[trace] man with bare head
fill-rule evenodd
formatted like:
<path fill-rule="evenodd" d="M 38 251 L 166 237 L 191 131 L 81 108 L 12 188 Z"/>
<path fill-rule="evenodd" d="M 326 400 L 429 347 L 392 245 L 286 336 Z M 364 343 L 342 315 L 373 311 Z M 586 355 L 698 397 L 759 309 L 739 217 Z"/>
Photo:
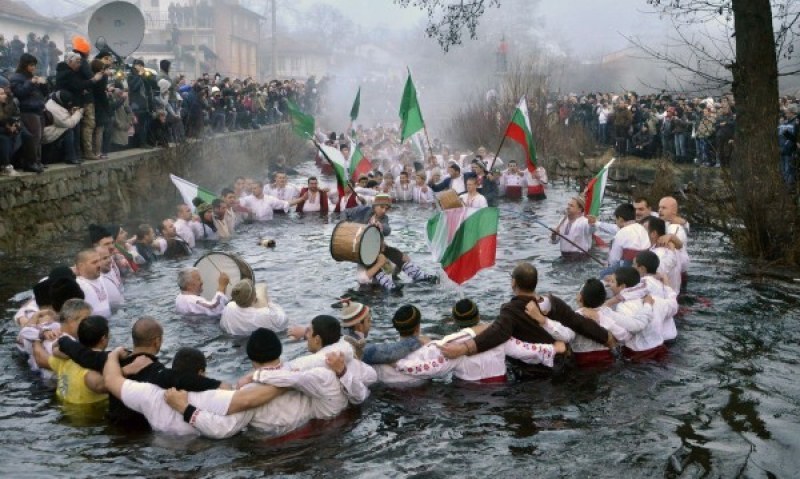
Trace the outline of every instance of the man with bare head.
<path fill-rule="evenodd" d="M 196 238 L 201 238 L 203 234 L 203 228 L 199 221 L 193 220 L 192 210 L 187 204 L 182 203 L 177 206 L 176 213 L 176 219 L 174 222 L 174 227 L 178 236 L 191 248 L 195 248 Z M 162 226 L 162 233 L 166 239 L 167 235 Z"/>
<path fill-rule="evenodd" d="M 100 257 L 100 266 L 101 278 L 109 296 L 109 304 L 112 309 L 116 309 L 125 304 L 122 281 L 116 276 L 112 270 L 112 266 L 113 260 L 110 252 L 108 248 L 104 246 L 98 246 L 94 249 Z"/>
<path fill-rule="evenodd" d="M 109 295 L 102 277 L 101 267 L 103 260 L 95 249 L 87 249 L 78 253 L 75 260 L 77 277 L 76 279 L 81 289 L 84 293 L 85 301 L 91 305 L 93 314 L 105 317 L 107 319 L 111 317 L 111 311 L 109 299 Z"/>
<path fill-rule="evenodd" d="M 666 196 L 659 201 L 658 208 L 659 217 L 666 222 L 666 231 L 667 235 L 674 235 L 682 242 L 683 247 L 677 251 L 679 259 L 682 280 L 681 283 L 684 287 L 688 279 L 687 271 L 690 260 L 688 253 L 688 241 L 689 223 L 678 215 L 678 202 L 674 197 Z"/>

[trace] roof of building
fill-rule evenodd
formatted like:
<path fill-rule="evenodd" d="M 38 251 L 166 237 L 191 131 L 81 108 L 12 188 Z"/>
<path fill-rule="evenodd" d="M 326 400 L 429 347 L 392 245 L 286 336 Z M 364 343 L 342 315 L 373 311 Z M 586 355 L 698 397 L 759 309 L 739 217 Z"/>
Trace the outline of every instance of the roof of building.
<path fill-rule="evenodd" d="M 0 15 L 12 18 L 22 19 L 23 20 L 34 23 L 48 25 L 59 25 L 62 23 L 55 20 L 41 15 L 24 3 L 12 0 L 0 0 Z"/>

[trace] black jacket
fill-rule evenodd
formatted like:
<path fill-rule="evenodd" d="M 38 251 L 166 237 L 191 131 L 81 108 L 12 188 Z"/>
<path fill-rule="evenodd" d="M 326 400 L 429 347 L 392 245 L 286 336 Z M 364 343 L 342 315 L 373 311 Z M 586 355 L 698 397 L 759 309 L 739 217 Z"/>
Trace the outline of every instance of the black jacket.
<path fill-rule="evenodd" d="M 42 113 L 44 109 L 45 99 L 47 96 L 47 85 L 35 84 L 31 81 L 33 76 L 16 72 L 11 75 L 9 79 L 13 95 L 19 102 L 19 108 L 21 112 L 30 113 Z"/>
<path fill-rule="evenodd" d="M 94 82 L 90 79 L 85 79 L 80 71 L 73 71 L 64 61 L 57 64 L 56 73 L 56 86 L 58 90 L 66 90 L 73 94 L 74 98 L 83 106 L 87 103 L 86 99 L 87 95 L 91 96 L 91 92 L 94 86 Z"/>
<path fill-rule="evenodd" d="M 220 381 L 198 375 L 189 375 L 177 373 L 160 362 L 155 356 L 147 355 L 154 362 L 136 374 L 127 378 L 138 381 L 153 384 L 165 389 L 173 387 L 189 391 L 202 391 L 216 389 L 221 385 Z M 94 351 L 67 337 L 61 337 L 58 342 L 59 349 L 82 367 L 102 373 L 106 361 L 110 353 L 106 351 Z M 138 430 L 149 430 L 149 425 L 145 417 L 139 413 L 129 409 L 118 399 L 110 394 L 109 401 L 109 418 L 114 424 Z M 120 361 L 123 367 L 133 362 L 141 354 L 131 355 Z"/>

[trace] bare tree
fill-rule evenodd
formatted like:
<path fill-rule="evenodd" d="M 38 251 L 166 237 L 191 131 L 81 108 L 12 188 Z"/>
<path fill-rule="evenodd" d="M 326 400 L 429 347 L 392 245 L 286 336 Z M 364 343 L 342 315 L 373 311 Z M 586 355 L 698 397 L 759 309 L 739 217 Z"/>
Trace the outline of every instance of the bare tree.
<path fill-rule="evenodd" d="M 399 5 L 403 7 L 413 6 L 426 11 L 429 17 L 429 23 L 426 29 L 428 36 L 436 39 L 444 51 L 448 51 L 451 46 L 461 44 L 465 28 L 473 40 L 477 37 L 476 30 L 481 16 L 485 13 L 487 8 L 500 7 L 500 0 L 393 0 Z"/>

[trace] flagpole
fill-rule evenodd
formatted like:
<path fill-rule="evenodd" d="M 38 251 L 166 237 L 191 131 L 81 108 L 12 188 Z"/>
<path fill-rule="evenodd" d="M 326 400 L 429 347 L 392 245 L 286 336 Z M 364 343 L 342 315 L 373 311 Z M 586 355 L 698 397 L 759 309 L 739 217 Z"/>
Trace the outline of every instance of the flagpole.
<path fill-rule="evenodd" d="M 428 135 L 427 127 L 425 123 L 423 121 L 423 129 L 427 140 L 429 145 L 429 152 L 430 156 L 433 156 L 432 144 Z"/>
<path fill-rule="evenodd" d="M 581 247 L 571 240 L 557 231 L 551 228 L 545 224 L 535 219 L 532 219 L 533 222 L 547 229 L 556 235 L 562 238 L 585 254 L 592 259 L 601 265 L 605 267 L 606 263 L 594 256 L 586 250 Z"/>
<path fill-rule="evenodd" d="M 488 168 L 487 174 L 491 172 L 496 159 L 499 155 L 500 151 L 502 148 L 504 144 L 506 137 L 505 133 L 504 133 L 497 151 L 492 159 L 492 161 Z M 508 131 L 508 127 L 511 123 L 510 121 L 507 126 L 506 131 Z"/>

